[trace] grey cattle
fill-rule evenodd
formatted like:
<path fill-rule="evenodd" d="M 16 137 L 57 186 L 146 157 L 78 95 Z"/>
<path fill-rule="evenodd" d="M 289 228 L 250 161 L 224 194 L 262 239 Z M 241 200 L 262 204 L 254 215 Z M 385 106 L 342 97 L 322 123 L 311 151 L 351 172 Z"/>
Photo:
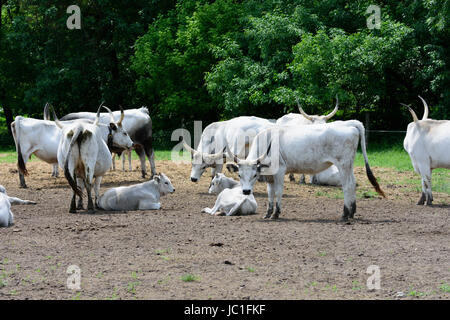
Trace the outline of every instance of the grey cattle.
<path fill-rule="evenodd" d="M 145 178 L 146 174 L 146 167 L 145 160 L 147 155 L 150 164 L 151 172 L 151 178 L 156 172 L 152 135 L 152 121 L 147 108 L 143 107 L 138 109 L 131 109 L 125 110 L 125 118 L 123 122 L 123 127 L 134 143 L 134 149 L 140 158 L 142 178 Z M 96 114 L 91 112 L 78 112 L 76 113 L 70 113 L 60 119 L 63 120 L 89 119 L 93 121 L 95 120 Z M 100 113 L 100 123 L 109 123 L 109 113 Z M 120 112 L 116 111 L 112 113 L 116 121 L 120 116 Z M 125 149 L 116 148 L 113 152 L 121 154 Z"/>
<path fill-rule="evenodd" d="M 408 106 L 414 121 L 408 125 L 406 135 L 404 141 L 404 148 L 408 153 L 411 159 L 415 171 L 421 175 L 422 181 L 422 194 L 417 204 L 420 205 L 431 205 L 433 200 L 431 182 L 432 170 L 438 168 L 445 168 L 450 169 L 450 120 L 434 120 L 428 118 L 429 111 L 428 106 L 424 99 L 419 96 L 423 103 L 424 107 L 424 114 L 422 120 L 418 119 L 414 111 Z"/>
<path fill-rule="evenodd" d="M 257 208 L 257 204 L 253 194 L 248 195 L 244 195 L 239 183 L 233 179 L 227 177 L 221 173 L 216 173 L 210 185 L 209 193 L 218 194 L 214 207 L 210 208 L 206 207 L 201 211 L 214 215 L 219 215 L 223 213 L 228 216 L 239 214 L 246 215 L 256 213 Z"/>
<path fill-rule="evenodd" d="M 97 203 L 98 207 L 104 210 L 120 210 L 124 211 L 133 210 L 156 210 L 161 208 L 160 197 L 169 193 L 176 192 L 169 178 L 165 174 L 161 173 L 154 176 L 152 180 L 143 183 L 127 186 L 112 188 L 108 190 L 98 199 Z"/>
<path fill-rule="evenodd" d="M 7 195 L 6 190 L 1 184 L 0 186 L 0 227 L 7 227 L 11 226 L 14 222 L 14 216 L 11 210 L 11 205 L 25 205 L 36 204 L 36 202 L 28 200 L 23 200 L 15 197 L 11 197 Z"/>

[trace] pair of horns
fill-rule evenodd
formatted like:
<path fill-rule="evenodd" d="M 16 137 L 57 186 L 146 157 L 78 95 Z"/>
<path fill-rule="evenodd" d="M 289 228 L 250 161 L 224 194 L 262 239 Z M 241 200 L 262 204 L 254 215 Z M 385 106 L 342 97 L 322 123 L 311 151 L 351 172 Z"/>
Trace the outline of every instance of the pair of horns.
<path fill-rule="evenodd" d="M 333 117 L 336 113 L 338 110 L 339 104 L 338 95 L 336 95 L 336 103 L 335 107 L 332 112 L 325 116 L 324 117 L 327 121 Z M 313 121 L 314 120 L 312 116 L 308 115 L 302 108 L 299 102 L 298 98 L 296 98 L 296 100 L 300 113 L 307 119 L 311 121 Z"/>
<path fill-rule="evenodd" d="M 114 123 L 115 122 L 114 119 L 113 112 L 107 107 L 102 104 L 105 102 L 102 102 L 97 113 L 97 120 L 99 117 L 100 108 L 102 107 L 107 110 L 110 116 L 110 122 Z M 119 105 L 121 113 L 121 115 L 119 121 L 118 120 L 117 125 L 121 126 L 124 118 L 124 111 L 121 105 Z"/>
<path fill-rule="evenodd" d="M 419 95 L 418 97 L 422 100 L 424 107 L 424 113 L 422 119 L 423 120 L 427 120 L 428 118 L 429 113 L 429 109 L 427 104 L 425 100 Z M 407 107 L 413 118 L 414 122 L 415 122 L 419 121 L 417 116 L 413 109 L 408 105 L 402 103 L 400 104 L 406 107 Z"/>
<path fill-rule="evenodd" d="M 212 162 L 221 158 L 222 158 L 225 150 L 225 147 L 224 150 L 220 152 L 213 154 L 211 154 L 201 153 L 203 158 L 207 159 Z M 183 143 L 183 147 L 193 155 L 196 153 L 199 153 L 199 151 L 197 151 L 189 146 L 185 141 L 184 138 L 181 138 Z"/>
<path fill-rule="evenodd" d="M 227 152 L 232 159 L 233 157 L 233 161 L 238 164 L 239 164 L 240 161 L 244 161 L 243 160 L 237 157 L 230 149 L 228 145 L 229 144 L 226 144 L 226 148 Z M 271 149 L 271 141 L 265 153 L 264 153 L 259 157 L 255 160 L 257 165 L 258 164 L 261 163 L 265 158 L 267 156 Z"/>

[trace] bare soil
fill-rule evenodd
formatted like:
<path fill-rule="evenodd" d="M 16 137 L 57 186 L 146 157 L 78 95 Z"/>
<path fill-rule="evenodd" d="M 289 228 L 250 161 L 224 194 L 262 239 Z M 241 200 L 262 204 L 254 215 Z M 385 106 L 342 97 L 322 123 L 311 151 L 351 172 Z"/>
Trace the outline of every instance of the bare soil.
<path fill-rule="evenodd" d="M 256 186 L 255 195 L 258 202 L 257 214 L 248 216 L 216 217 L 200 212 L 202 208 L 213 205 L 216 197 L 207 193 L 210 180 L 207 174 L 196 184 L 189 181 L 190 165 L 178 165 L 168 161 L 157 161 L 157 170 L 167 174 L 177 191 L 162 198 L 162 209 L 157 211 L 99 212 L 93 215 L 68 213 L 71 192 L 64 177 L 51 178 L 51 166 L 38 161 L 28 163 L 27 189 L 19 189 L 16 164 L 2 164 L 0 168 L 0 183 L 5 186 L 9 195 L 39 202 L 33 206 L 14 206 L 15 226 L 0 229 L 0 299 L 331 299 L 450 299 L 450 194 L 434 193 L 436 205 L 429 207 L 415 205 L 421 193 L 401 181 L 420 178 L 412 172 L 401 173 L 392 169 L 372 168 L 388 198 L 382 199 L 374 195 L 362 168 L 356 168 L 358 197 L 356 218 L 347 224 L 340 221 L 343 207 L 342 192 L 336 188 L 294 184 L 286 181 L 281 215 L 278 221 L 262 219 L 267 207 L 266 185 L 261 183 Z M 102 192 L 111 187 L 142 182 L 137 160 L 133 172 L 109 171 L 102 185 Z M 81 290 L 74 291 L 67 288 L 67 267 L 77 265 L 81 270 Z M 378 265 L 381 277 L 381 290 L 369 290 L 365 284 L 370 275 L 365 272 L 370 265 Z"/>

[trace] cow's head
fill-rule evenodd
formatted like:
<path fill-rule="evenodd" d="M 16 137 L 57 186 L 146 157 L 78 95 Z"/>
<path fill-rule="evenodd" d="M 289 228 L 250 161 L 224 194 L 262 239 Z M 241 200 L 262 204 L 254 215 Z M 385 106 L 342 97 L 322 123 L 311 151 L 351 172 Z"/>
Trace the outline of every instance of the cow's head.
<path fill-rule="evenodd" d="M 111 110 L 105 106 L 102 106 L 110 113 L 110 121 L 108 126 L 108 130 L 109 130 L 107 143 L 109 148 L 114 150 L 119 149 L 131 149 L 133 146 L 133 142 L 126 131 L 122 126 L 122 122 L 124 118 L 124 111 L 122 107 L 120 107 L 121 112 L 121 116 L 118 122 L 115 122 L 114 119 L 113 114 Z M 97 116 L 95 123 L 98 125 L 99 113 L 98 111 Z"/>
<path fill-rule="evenodd" d="M 156 175 L 153 177 L 153 180 L 157 182 L 159 191 L 161 195 L 166 195 L 166 194 L 175 192 L 175 189 L 170 180 L 165 174 L 161 173 Z"/>
<path fill-rule="evenodd" d="M 225 177 L 225 175 L 221 173 L 216 173 L 210 184 L 209 191 L 207 191 L 211 194 L 216 194 L 220 193 L 223 189 L 222 185 L 221 187 L 222 182 Z"/>
<path fill-rule="evenodd" d="M 200 152 L 193 149 L 183 140 L 183 145 L 185 149 L 191 153 L 192 163 L 190 178 L 192 182 L 197 182 L 206 169 L 210 167 L 215 167 L 216 163 L 219 159 L 223 159 L 224 155 L 224 150 L 215 154 L 209 154 Z"/>
<path fill-rule="evenodd" d="M 231 172 L 237 172 L 239 177 L 242 190 L 244 195 L 249 195 L 253 192 L 253 188 L 255 183 L 261 175 L 261 169 L 265 167 L 270 167 L 269 165 L 261 163 L 264 159 L 269 153 L 271 148 L 271 144 L 269 144 L 266 152 L 256 160 L 244 160 L 240 159 L 229 150 L 228 149 L 229 156 L 233 159 L 234 163 L 227 163 L 226 168 Z"/>
<path fill-rule="evenodd" d="M 327 115 L 322 116 L 318 115 L 308 115 L 302 108 L 298 100 L 297 98 L 296 100 L 300 113 L 308 120 L 313 124 L 321 124 L 325 123 L 335 115 L 338 110 L 339 102 L 337 94 L 336 97 L 336 103 L 335 107 L 333 111 Z"/>

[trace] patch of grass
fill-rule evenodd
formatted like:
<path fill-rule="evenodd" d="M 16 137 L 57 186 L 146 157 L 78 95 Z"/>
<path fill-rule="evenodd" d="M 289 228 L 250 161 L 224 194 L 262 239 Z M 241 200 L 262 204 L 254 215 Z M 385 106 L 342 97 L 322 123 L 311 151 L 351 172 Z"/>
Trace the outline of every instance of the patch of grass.
<path fill-rule="evenodd" d="M 71 300 L 81 300 L 81 292 L 77 292 L 72 298 L 71 296 Z"/>
<path fill-rule="evenodd" d="M 445 293 L 450 293 L 450 284 L 446 283 L 442 283 L 441 287 L 440 285 L 440 290 L 444 292 Z"/>
<path fill-rule="evenodd" d="M 322 257 L 326 256 L 326 252 L 319 252 L 319 256 Z"/>
<path fill-rule="evenodd" d="M 192 282 L 199 281 L 200 279 L 199 277 L 192 274 L 186 274 L 181 276 L 181 280 L 184 282 Z"/>
<path fill-rule="evenodd" d="M 255 269 L 251 267 L 248 267 L 246 268 L 248 272 L 254 273 L 255 271 Z"/>
<path fill-rule="evenodd" d="M 428 295 L 426 293 L 415 290 L 410 290 L 410 293 L 409 291 L 408 296 L 416 297 L 420 297 Z"/>
<path fill-rule="evenodd" d="M 363 286 L 356 280 L 355 280 L 353 281 L 352 282 L 352 290 L 357 291 L 361 290 L 362 288 L 363 290 Z"/>
<path fill-rule="evenodd" d="M 118 300 L 120 298 L 117 293 L 117 288 L 114 288 L 111 297 L 107 297 L 106 300 Z"/>

